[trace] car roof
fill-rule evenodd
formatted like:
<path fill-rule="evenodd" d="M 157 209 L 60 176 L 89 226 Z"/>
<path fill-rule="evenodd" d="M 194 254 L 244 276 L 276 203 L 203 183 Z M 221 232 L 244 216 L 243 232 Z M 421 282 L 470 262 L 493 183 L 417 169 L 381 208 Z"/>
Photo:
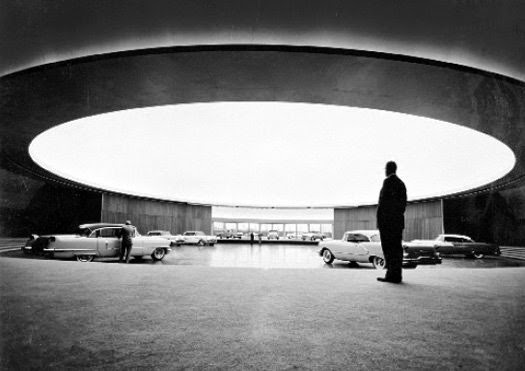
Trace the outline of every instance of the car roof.
<path fill-rule="evenodd" d="M 453 237 L 464 238 L 471 239 L 471 237 L 465 235 L 455 234 L 441 234 L 438 236 L 449 237 Z"/>
<path fill-rule="evenodd" d="M 111 223 L 89 223 L 87 224 L 78 225 L 80 229 L 86 229 L 84 228 L 94 229 L 106 227 L 121 227 L 125 224 Z"/>
<path fill-rule="evenodd" d="M 358 234 L 362 234 L 368 237 L 379 234 L 379 230 L 353 230 L 345 232 L 346 233 Z"/>

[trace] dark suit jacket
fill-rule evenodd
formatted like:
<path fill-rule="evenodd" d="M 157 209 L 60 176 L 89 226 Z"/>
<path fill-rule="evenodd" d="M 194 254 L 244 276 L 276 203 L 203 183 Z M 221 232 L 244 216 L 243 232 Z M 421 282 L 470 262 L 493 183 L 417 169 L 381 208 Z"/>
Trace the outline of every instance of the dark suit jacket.
<path fill-rule="evenodd" d="M 122 244 L 125 245 L 131 246 L 132 244 L 132 238 L 135 234 L 135 230 L 133 226 L 128 225 L 124 225 L 121 229 L 120 234 L 121 239 L 122 237 Z"/>
<path fill-rule="evenodd" d="M 403 182 L 394 173 L 384 180 L 383 186 L 380 192 L 379 201 L 377 212 L 377 226 L 379 229 L 398 230 L 404 229 L 404 214 L 406 206 L 407 197 L 406 192 L 406 188 Z"/>

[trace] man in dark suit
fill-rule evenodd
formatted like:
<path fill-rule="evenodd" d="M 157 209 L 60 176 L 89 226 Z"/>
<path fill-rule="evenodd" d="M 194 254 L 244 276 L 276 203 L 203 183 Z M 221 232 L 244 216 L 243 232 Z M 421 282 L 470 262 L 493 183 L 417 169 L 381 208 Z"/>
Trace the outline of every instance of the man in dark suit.
<path fill-rule="evenodd" d="M 129 220 L 125 222 L 125 225 L 121 229 L 120 233 L 121 241 L 121 245 L 119 261 L 120 262 L 122 261 L 125 255 L 126 259 L 126 263 L 129 263 L 130 258 L 130 254 L 132 247 L 132 238 L 135 234 L 135 229 Z"/>
<path fill-rule="evenodd" d="M 404 215 L 407 199 L 405 183 L 396 176 L 397 166 L 395 162 L 389 161 L 386 165 L 386 178 L 383 183 L 383 186 L 380 192 L 379 201 L 377 212 L 377 226 L 380 232 L 381 243 L 386 263 L 386 274 L 384 278 L 379 277 L 377 281 L 396 283 L 401 283 L 402 279 L 402 261 L 403 257 L 402 240 L 402 235 L 404 227 Z"/>

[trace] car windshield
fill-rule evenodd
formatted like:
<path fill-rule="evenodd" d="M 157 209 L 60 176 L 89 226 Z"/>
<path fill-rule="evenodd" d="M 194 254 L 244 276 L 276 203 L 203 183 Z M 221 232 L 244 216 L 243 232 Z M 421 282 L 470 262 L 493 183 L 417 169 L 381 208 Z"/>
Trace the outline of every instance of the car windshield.
<path fill-rule="evenodd" d="M 350 242 L 369 242 L 369 238 L 364 235 L 360 234 L 356 234 L 350 233 L 347 236 L 347 241 Z"/>
<path fill-rule="evenodd" d="M 89 236 L 92 231 L 91 229 L 87 228 L 77 228 L 77 231 L 76 229 L 75 234 L 77 234 L 81 236 L 85 236 L 85 237 Z"/>
<path fill-rule="evenodd" d="M 459 243 L 464 242 L 474 242 L 469 239 L 465 237 L 447 236 L 446 238 L 445 236 L 445 241 L 450 242 L 455 242 Z"/>
<path fill-rule="evenodd" d="M 195 234 L 195 232 L 184 232 L 184 235 L 187 236 L 194 236 Z"/>

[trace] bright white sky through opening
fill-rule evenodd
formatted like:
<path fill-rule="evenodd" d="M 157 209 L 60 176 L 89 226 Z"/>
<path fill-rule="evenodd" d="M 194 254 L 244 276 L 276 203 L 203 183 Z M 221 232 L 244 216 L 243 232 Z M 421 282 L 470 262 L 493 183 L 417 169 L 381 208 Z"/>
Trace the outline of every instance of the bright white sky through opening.
<path fill-rule="evenodd" d="M 171 200 L 217 205 L 292 207 L 318 207 L 351 206 L 376 203 L 384 176 L 384 164 L 391 159 L 398 163 L 398 174 L 407 186 L 409 200 L 444 195 L 484 185 L 507 174 L 515 165 L 515 156 L 506 145 L 492 137 L 459 125 L 410 115 L 378 110 L 319 104 L 272 102 L 214 102 L 172 105 L 119 111 L 80 119 L 57 126 L 39 135 L 30 145 L 29 152 L 34 161 L 46 169 L 61 176 L 84 184 L 122 193 Z"/>

